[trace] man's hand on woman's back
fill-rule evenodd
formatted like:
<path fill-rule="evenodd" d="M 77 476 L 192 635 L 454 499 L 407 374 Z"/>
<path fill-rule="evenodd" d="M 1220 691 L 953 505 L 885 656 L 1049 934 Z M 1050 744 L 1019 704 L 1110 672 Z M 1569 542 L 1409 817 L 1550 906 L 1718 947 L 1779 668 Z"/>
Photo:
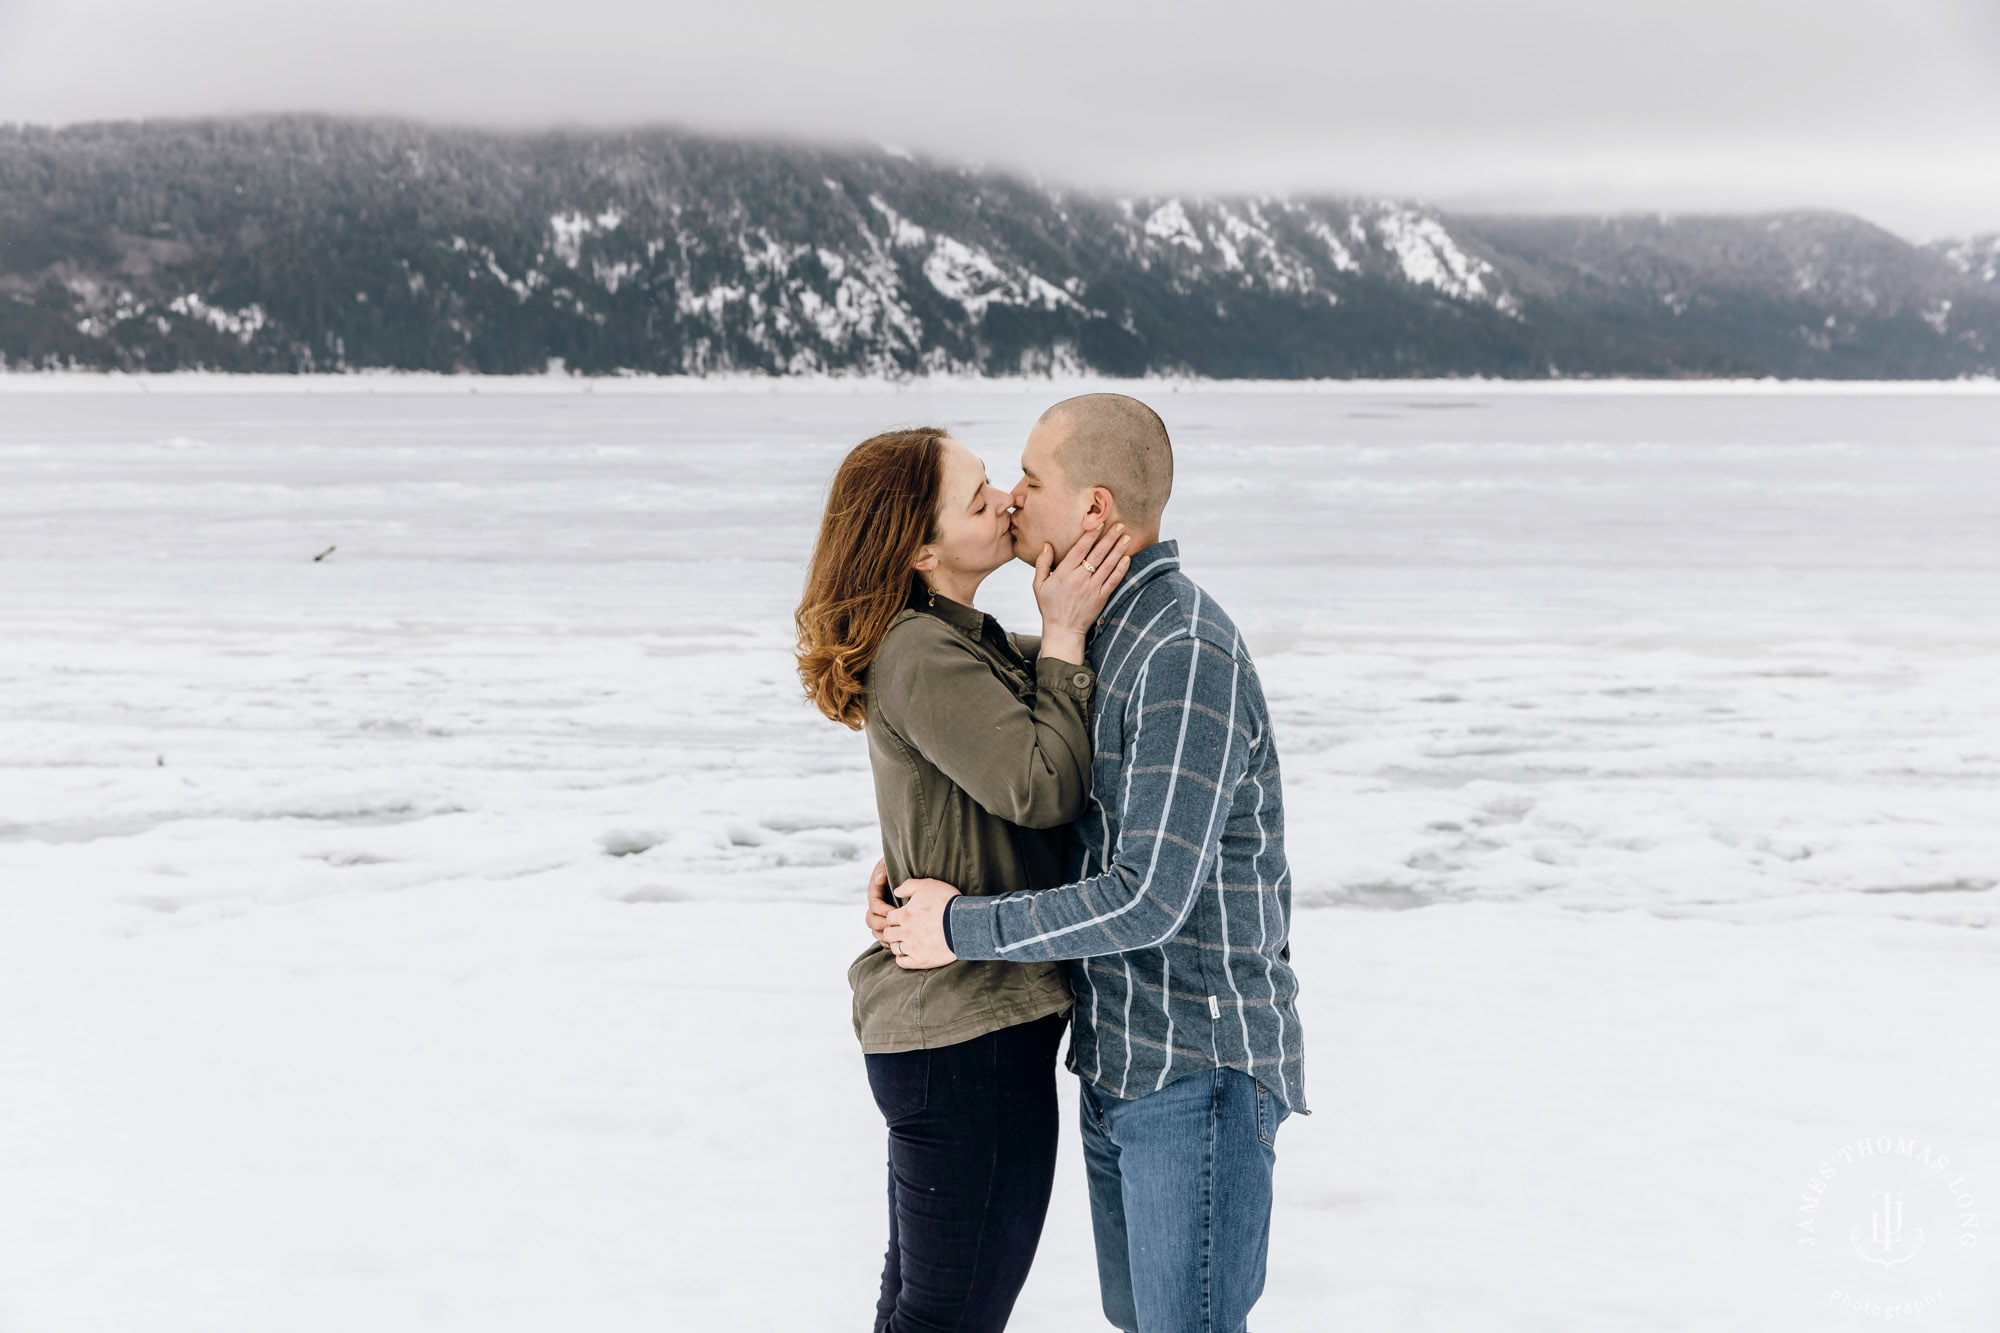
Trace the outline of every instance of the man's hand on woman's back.
<path fill-rule="evenodd" d="M 883 942 L 896 954 L 899 966 L 907 970 L 924 970 L 944 966 L 958 958 L 948 944 L 943 919 L 947 904 L 961 894 L 957 888 L 933 879 L 911 879 L 898 886 L 894 893 L 903 903 L 890 913 Z"/>

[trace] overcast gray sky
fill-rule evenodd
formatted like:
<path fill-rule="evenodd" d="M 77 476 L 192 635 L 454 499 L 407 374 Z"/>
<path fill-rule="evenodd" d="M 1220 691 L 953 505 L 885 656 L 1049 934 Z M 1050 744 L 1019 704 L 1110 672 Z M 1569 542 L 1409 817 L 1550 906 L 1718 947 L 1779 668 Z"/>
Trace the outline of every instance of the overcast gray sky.
<path fill-rule="evenodd" d="M 1535 210 L 1841 208 L 1918 239 L 2000 229 L 2000 0 L 1240 0 L 1230 5 L 1163 0 L 1017 0 L 946 5 L 899 0 L 724 0 L 698 7 L 675 0 L 340 0 L 0 0 L 0 119 L 32 122 L 273 110 L 372 112 L 515 126 L 665 122 L 706 129 L 885 142 L 1105 190 L 1393 193 L 1453 207 Z"/>

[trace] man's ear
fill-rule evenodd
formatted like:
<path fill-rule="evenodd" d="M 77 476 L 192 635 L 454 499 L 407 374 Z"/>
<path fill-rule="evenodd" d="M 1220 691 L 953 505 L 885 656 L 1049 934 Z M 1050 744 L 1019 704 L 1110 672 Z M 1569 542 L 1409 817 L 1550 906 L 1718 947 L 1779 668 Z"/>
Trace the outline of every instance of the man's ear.
<path fill-rule="evenodd" d="M 1115 518 L 1115 501 L 1108 489 L 1100 486 L 1091 488 L 1088 494 L 1089 500 L 1082 526 L 1085 532 L 1095 531 Z"/>

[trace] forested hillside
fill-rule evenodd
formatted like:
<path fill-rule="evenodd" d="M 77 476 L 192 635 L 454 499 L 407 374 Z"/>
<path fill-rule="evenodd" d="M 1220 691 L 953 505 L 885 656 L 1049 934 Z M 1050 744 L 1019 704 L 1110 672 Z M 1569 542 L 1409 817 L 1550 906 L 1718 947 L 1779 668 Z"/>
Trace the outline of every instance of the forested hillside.
<path fill-rule="evenodd" d="M 516 135 L 318 117 L 0 128 L 0 356 L 9 370 L 65 367 L 303 372 L 383 367 L 438 371 L 618 373 L 1182 373 L 1209 376 L 1677 376 L 1952 377 L 2000 372 L 2000 237 L 1918 247 L 1855 218 L 1820 212 L 1751 217 L 1537 218 L 1444 215 L 1416 203 L 1354 198 L 1118 198 L 1085 194 L 886 152 L 719 139 L 660 130 Z"/>

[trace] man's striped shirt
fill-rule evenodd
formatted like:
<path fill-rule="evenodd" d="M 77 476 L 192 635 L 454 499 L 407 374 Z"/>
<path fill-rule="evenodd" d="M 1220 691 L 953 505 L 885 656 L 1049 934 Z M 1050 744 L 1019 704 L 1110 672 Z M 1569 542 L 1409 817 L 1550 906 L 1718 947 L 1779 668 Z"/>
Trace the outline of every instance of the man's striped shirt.
<path fill-rule="evenodd" d="M 965 959 L 1067 960 L 1075 1003 L 1069 1067 L 1113 1097 L 1137 1098 L 1188 1074 L 1220 1066 L 1240 1069 L 1260 1081 L 1292 1109 L 1304 1111 L 1302 1033 L 1295 1008 L 1296 978 L 1289 962 L 1290 874 L 1284 850 L 1279 768 L 1263 692 L 1234 623 L 1180 569 L 1176 542 L 1161 542 L 1138 553 L 1088 643 L 1098 678 L 1092 725 L 1092 793 L 1075 831 L 1074 883 L 1043 891 L 950 900 L 949 931 L 955 953 Z"/>

